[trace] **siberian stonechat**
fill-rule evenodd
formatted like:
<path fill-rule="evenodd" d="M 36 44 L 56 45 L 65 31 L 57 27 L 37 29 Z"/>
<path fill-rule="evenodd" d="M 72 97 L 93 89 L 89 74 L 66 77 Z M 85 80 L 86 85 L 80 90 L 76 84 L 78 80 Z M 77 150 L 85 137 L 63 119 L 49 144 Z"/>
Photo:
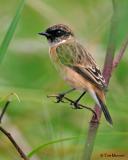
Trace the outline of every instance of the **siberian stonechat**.
<path fill-rule="evenodd" d="M 88 91 L 96 103 L 102 110 L 107 121 L 111 124 L 113 123 L 110 115 L 105 103 L 105 94 L 106 86 L 104 78 L 95 61 L 91 55 L 76 39 L 73 32 L 72 31 L 68 26 L 62 24 L 58 24 L 50 27 L 44 32 L 38 33 L 41 35 L 45 36 L 47 39 L 49 43 L 50 49 L 50 56 L 54 63 L 55 63 L 56 67 L 59 71 L 63 77 L 65 81 L 67 81 L 73 89 L 71 90 L 82 90 L 84 95 L 86 91 Z M 80 96 L 79 100 L 83 96 Z"/>

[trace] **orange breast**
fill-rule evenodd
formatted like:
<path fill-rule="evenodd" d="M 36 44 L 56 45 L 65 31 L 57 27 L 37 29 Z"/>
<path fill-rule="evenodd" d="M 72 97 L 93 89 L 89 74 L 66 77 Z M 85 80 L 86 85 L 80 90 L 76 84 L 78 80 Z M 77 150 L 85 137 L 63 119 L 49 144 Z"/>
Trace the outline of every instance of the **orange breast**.
<path fill-rule="evenodd" d="M 51 47 L 49 51 L 50 52 L 50 56 L 53 61 L 56 62 L 59 60 L 58 56 L 56 52 L 56 45 L 55 47 Z"/>

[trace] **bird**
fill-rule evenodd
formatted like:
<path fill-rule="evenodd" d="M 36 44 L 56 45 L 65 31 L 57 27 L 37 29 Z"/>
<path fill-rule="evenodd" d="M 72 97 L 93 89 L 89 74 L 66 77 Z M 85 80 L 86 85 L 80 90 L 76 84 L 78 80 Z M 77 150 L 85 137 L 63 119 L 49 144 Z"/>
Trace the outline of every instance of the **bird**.
<path fill-rule="evenodd" d="M 49 51 L 50 57 L 53 62 L 54 63 L 56 68 L 65 81 L 72 87 L 72 89 L 59 95 L 59 97 L 58 102 L 62 100 L 65 94 L 66 94 L 74 90 L 79 90 L 83 92 L 81 96 L 76 100 L 75 105 L 76 108 L 79 108 L 78 104 L 79 100 L 83 97 L 86 92 L 88 92 L 98 106 L 100 107 L 104 114 L 105 118 L 109 124 L 113 125 L 113 122 L 110 114 L 108 108 L 107 110 L 105 94 L 107 87 L 105 80 L 99 68 L 96 63 L 96 62 L 92 56 L 85 47 L 81 44 L 79 42 L 76 38 L 73 31 L 72 30 L 68 25 L 62 24 L 56 24 L 49 27 L 43 32 L 38 33 L 39 35 L 44 36 L 47 38 L 49 46 Z"/>

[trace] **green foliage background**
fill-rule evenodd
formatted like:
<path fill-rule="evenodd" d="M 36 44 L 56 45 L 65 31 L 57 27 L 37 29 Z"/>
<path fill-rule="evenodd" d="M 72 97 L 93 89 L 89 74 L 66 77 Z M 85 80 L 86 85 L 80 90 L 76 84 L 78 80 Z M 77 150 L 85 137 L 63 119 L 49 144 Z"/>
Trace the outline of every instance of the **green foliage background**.
<path fill-rule="evenodd" d="M 9 93 L 13 92 L 17 93 L 21 100 L 20 104 L 14 97 L 9 107 L 7 114 L 8 119 L 2 124 L 9 130 L 15 132 L 15 137 L 17 134 L 17 129 L 21 136 L 30 148 L 25 148 L 20 139 L 16 139 L 18 144 L 21 144 L 23 150 L 28 153 L 33 149 L 45 143 L 60 139 L 71 137 L 78 137 L 71 140 L 52 144 L 36 153 L 37 158 L 48 160 L 52 159 L 59 160 L 77 160 L 81 157 L 88 129 L 91 113 L 85 110 L 72 110 L 68 104 L 56 104 L 45 96 L 65 90 L 69 88 L 59 76 L 49 58 L 48 51 L 48 45 L 46 39 L 41 38 L 37 33 L 44 30 L 49 26 L 58 23 L 62 23 L 67 24 L 72 27 L 77 37 L 88 49 L 94 56 L 102 69 L 109 33 L 110 21 L 112 14 L 112 5 L 111 0 L 106 1 L 98 0 L 95 1 L 91 0 L 37 0 L 27 0 L 20 20 L 6 54 L 0 66 L 0 97 L 6 97 Z M 124 159 L 127 159 L 128 147 L 128 106 L 128 72 L 128 52 L 127 50 L 124 56 L 116 71 L 113 72 L 107 96 L 107 104 L 113 118 L 114 124 L 113 129 L 108 125 L 103 116 L 101 120 L 100 126 L 96 140 L 93 155 L 93 159 L 102 159 L 101 154 L 108 153 L 124 154 Z M 1 44 L 11 22 L 20 1 L 14 0 L 0 0 L 0 44 Z M 117 54 L 123 41 L 128 33 L 128 12 L 127 8 L 128 4 L 127 0 L 120 1 L 116 0 L 118 5 L 117 48 Z M 7 139 L 7 138 L 0 134 L 0 160 L 5 160 L 20 159 L 14 148 Z M 82 102 L 92 107 L 94 103 L 87 94 L 86 97 Z M 79 94 L 79 92 L 70 94 L 70 97 L 75 99 Z M 16 131 L 12 129 L 15 125 Z"/>

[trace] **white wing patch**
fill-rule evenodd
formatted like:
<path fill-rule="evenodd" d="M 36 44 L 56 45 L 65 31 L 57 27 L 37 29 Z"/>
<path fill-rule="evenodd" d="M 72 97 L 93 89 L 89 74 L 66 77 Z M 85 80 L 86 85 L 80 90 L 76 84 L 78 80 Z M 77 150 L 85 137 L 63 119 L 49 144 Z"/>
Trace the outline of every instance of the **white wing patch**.
<path fill-rule="evenodd" d="M 105 80 L 100 71 L 97 67 L 91 66 L 89 66 L 85 69 L 90 73 L 90 76 L 94 79 L 96 83 L 102 86 L 103 89 L 105 87 L 106 89 Z"/>

